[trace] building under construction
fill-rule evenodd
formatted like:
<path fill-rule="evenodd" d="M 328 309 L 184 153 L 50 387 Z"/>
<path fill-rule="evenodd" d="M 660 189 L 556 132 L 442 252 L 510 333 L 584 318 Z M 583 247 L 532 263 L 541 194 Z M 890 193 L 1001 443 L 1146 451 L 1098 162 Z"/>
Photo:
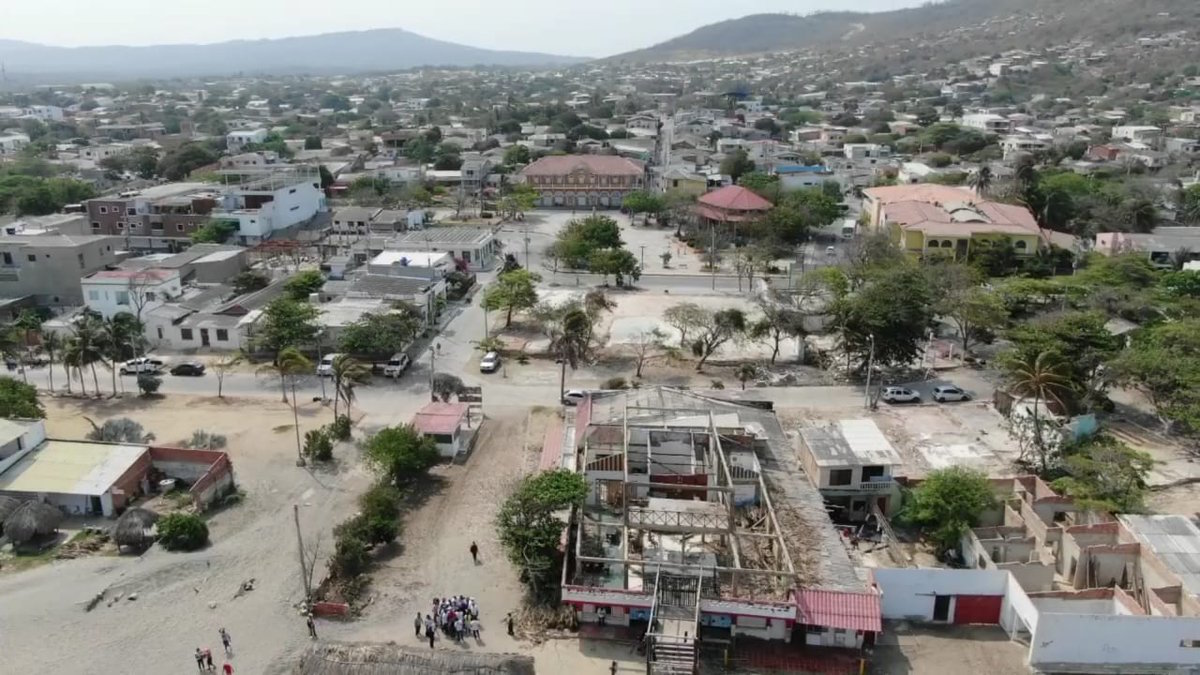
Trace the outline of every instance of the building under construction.
<path fill-rule="evenodd" d="M 564 448 L 573 448 L 576 469 L 585 475 L 590 490 L 585 505 L 576 513 L 562 582 L 563 602 L 574 606 L 580 621 L 631 627 L 635 633 L 644 631 L 648 673 L 692 673 L 697 669 L 700 640 L 707 646 L 732 645 L 740 635 L 761 640 L 792 641 L 799 630 L 802 643 L 860 648 L 879 631 L 879 596 L 858 578 L 815 489 L 802 476 L 789 442 L 770 407 L 744 405 L 661 387 L 594 395 L 581 403 L 566 426 Z"/>

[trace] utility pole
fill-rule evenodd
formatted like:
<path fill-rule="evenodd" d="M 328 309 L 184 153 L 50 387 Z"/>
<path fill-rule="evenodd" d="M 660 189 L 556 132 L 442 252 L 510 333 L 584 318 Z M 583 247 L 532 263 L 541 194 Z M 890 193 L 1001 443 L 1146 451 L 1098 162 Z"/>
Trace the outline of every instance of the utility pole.
<path fill-rule="evenodd" d="M 301 575 L 301 581 L 305 599 L 305 607 L 306 611 L 311 609 L 311 591 L 303 541 L 301 532 L 298 505 L 293 505 L 294 517 L 298 547 L 299 559 Z"/>
<path fill-rule="evenodd" d="M 710 260 L 711 280 L 712 290 L 715 290 L 716 284 L 717 255 L 716 248 L 715 223 L 710 221 Z"/>
<path fill-rule="evenodd" d="M 645 268 L 645 262 L 644 258 L 645 246 L 641 244 L 640 249 L 640 264 L 644 271 Z"/>
<path fill-rule="evenodd" d="M 530 240 L 529 236 L 528 225 L 525 225 L 523 229 L 524 256 L 525 262 L 525 268 L 529 270 L 529 246 Z"/>
<path fill-rule="evenodd" d="M 565 357 L 560 357 L 560 402 L 562 402 L 565 396 L 565 375 L 567 360 Z"/>
<path fill-rule="evenodd" d="M 431 399 L 436 399 L 436 396 L 434 392 L 434 379 L 436 371 L 436 356 L 437 352 L 440 348 L 440 343 L 436 343 L 430 347 L 430 354 L 431 366 L 429 380 L 431 392 Z"/>
<path fill-rule="evenodd" d="M 864 407 L 868 409 L 870 408 L 870 392 L 875 346 L 875 340 L 872 333 L 869 337 L 870 348 L 867 369 L 867 374 L 865 390 Z"/>

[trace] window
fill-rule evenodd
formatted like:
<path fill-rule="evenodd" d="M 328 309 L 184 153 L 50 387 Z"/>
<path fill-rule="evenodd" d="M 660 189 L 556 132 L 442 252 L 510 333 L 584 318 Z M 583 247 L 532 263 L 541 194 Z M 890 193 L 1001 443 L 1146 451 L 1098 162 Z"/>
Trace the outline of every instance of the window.
<path fill-rule="evenodd" d="M 862 481 L 867 482 L 875 478 L 882 478 L 885 473 L 885 467 L 881 466 L 864 466 L 862 469 Z"/>
<path fill-rule="evenodd" d="M 158 339 L 161 340 L 163 339 L 163 330 L 161 326 L 160 326 L 156 328 L 157 334 Z"/>
<path fill-rule="evenodd" d="M 852 481 L 853 469 L 836 469 L 830 471 L 830 479 L 829 484 L 832 486 L 839 486 L 850 485 Z"/>
<path fill-rule="evenodd" d="M 115 295 L 116 297 L 116 305 L 130 305 L 130 297 L 128 291 L 117 291 Z"/>
<path fill-rule="evenodd" d="M 178 232 L 182 232 L 184 229 L 184 227 L 182 223 L 177 223 L 176 228 Z"/>
<path fill-rule="evenodd" d="M 1017 250 L 1026 250 L 1027 246 L 1027 242 L 1023 240 L 1018 240 L 1014 242 L 1014 248 Z"/>
<path fill-rule="evenodd" d="M 126 224 L 122 221 L 118 221 L 117 224 L 117 228 L 120 229 L 124 229 L 125 225 Z"/>
<path fill-rule="evenodd" d="M 26 259 L 30 262 L 36 262 L 37 258 L 36 259 L 36 254 L 28 254 Z"/>
<path fill-rule="evenodd" d="M 88 290 L 88 299 L 91 301 L 99 301 L 100 297 L 99 291 L 95 290 Z"/>
<path fill-rule="evenodd" d="M 78 263 L 80 268 L 82 269 L 86 266 L 85 262 L 85 258 L 83 253 L 79 253 L 77 256 Z"/>
<path fill-rule="evenodd" d="M 2 254 L 3 263 L 6 265 L 13 265 L 13 255 L 9 252 L 3 252 Z"/>
<path fill-rule="evenodd" d="M 100 214 L 107 214 L 108 212 L 107 207 L 103 206 L 99 206 L 98 210 Z"/>
<path fill-rule="evenodd" d="M 220 342 L 227 342 L 229 338 L 228 337 L 228 331 L 225 329 L 216 329 L 216 340 Z"/>
<path fill-rule="evenodd" d="M 112 209 L 112 213 L 117 214 L 121 213 L 121 207 L 117 206 L 113 206 Z"/>
<path fill-rule="evenodd" d="M 155 293 L 151 291 L 147 291 L 144 296 L 146 301 L 154 301 L 155 299 Z"/>
<path fill-rule="evenodd" d="M 469 251 L 463 251 L 462 253 L 462 257 L 465 262 L 470 262 L 471 260 L 471 252 Z"/>
<path fill-rule="evenodd" d="M 193 330 L 189 328 L 181 328 L 180 331 L 181 339 L 184 341 L 193 341 Z"/>
<path fill-rule="evenodd" d="M 101 225 L 99 222 L 93 221 L 91 224 L 92 230 L 96 230 L 100 229 Z"/>

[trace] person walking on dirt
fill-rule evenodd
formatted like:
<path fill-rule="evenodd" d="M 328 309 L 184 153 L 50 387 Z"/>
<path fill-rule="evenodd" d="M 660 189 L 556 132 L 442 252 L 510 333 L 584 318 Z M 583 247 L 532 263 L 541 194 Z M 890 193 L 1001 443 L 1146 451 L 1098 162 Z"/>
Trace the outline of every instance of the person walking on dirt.
<path fill-rule="evenodd" d="M 204 651 L 204 655 L 206 663 L 207 670 L 211 671 L 215 671 L 215 667 L 212 656 L 211 651 L 207 647 Z"/>
<path fill-rule="evenodd" d="M 419 638 L 421 634 L 423 626 L 423 621 L 419 612 L 415 615 L 414 624 L 415 636 Z"/>
<path fill-rule="evenodd" d="M 474 564 L 478 565 L 478 556 L 479 548 L 476 542 L 473 540 L 469 549 L 473 559 Z"/>
<path fill-rule="evenodd" d="M 610 675 L 616 675 L 618 667 L 616 662 L 615 660 L 611 662 L 610 669 Z"/>
<path fill-rule="evenodd" d="M 196 661 L 198 668 L 200 672 L 204 672 L 205 670 L 203 650 L 197 646 L 194 657 Z"/>
<path fill-rule="evenodd" d="M 514 618 L 512 612 L 510 612 L 506 615 L 505 619 L 507 627 L 507 634 L 510 636 L 514 636 Z"/>
<path fill-rule="evenodd" d="M 435 630 L 431 626 L 426 628 L 425 634 L 429 642 L 429 647 L 433 650 L 435 641 Z"/>
<path fill-rule="evenodd" d="M 223 666 L 223 675 L 233 675 L 233 667 L 230 662 L 226 662 Z"/>
<path fill-rule="evenodd" d="M 226 657 L 231 657 L 232 653 L 231 644 L 231 637 L 224 627 L 219 629 L 219 633 Z"/>
<path fill-rule="evenodd" d="M 306 622 L 309 633 L 310 639 L 317 640 L 317 634 L 313 617 L 311 613 L 306 615 Z"/>

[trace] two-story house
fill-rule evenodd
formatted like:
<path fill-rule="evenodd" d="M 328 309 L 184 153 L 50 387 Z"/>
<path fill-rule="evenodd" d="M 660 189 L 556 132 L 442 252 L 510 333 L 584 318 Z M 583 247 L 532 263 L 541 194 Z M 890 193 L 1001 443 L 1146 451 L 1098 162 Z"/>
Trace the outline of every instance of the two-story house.
<path fill-rule="evenodd" d="M 29 298 L 31 304 L 60 307 L 78 306 L 84 304 L 79 277 L 105 268 L 118 262 L 117 252 L 123 248 L 119 238 L 105 236 L 51 234 L 47 235 L 20 235 L 0 237 L 0 298 Z"/>
<path fill-rule="evenodd" d="M 894 471 L 903 463 L 899 454 L 871 419 L 840 420 L 827 427 L 808 427 L 800 431 L 799 459 L 812 484 L 819 490 L 827 505 L 832 509 L 831 516 L 835 521 L 856 522 L 864 520 L 876 505 L 885 516 L 891 513 L 900 506 L 898 487 L 894 479 Z"/>
<path fill-rule="evenodd" d="M 232 153 L 238 153 L 248 146 L 254 144 L 260 144 L 265 141 L 269 133 L 266 129 L 258 129 L 242 130 L 230 131 L 226 136 L 226 145 L 228 150 Z"/>
<path fill-rule="evenodd" d="M 525 167 L 521 173 L 525 181 L 538 192 L 540 206 L 554 206 L 618 208 L 629 193 L 643 189 L 646 184 L 646 168 L 641 162 L 624 157 L 601 155 L 545 156 Z"/>
<path fill-rule="evenodd" d="M 102 270 L 83 277 L 80 282 L 86 306 L 106 319 L 120 313 L 140 315 L 182 295 L 182 285 L 178 271 L 154 268 L 134 269 Z"/>

